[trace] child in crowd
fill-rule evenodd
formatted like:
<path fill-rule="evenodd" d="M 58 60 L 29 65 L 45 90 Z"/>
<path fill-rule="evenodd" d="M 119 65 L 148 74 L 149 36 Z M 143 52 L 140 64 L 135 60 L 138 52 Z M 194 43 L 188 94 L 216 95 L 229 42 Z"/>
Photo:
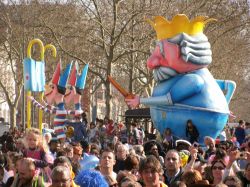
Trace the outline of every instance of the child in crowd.
<path fill-rule="evenodd" d="M 48 150 L 45 142 L 43 139 L 42 135 L 39 130 L 40 129 L 32 128 L 28 130 L 24 139 L 25 148 L 23 152 L 24 157 L 27 157 L 32 158 L 37 169 L 38 168 L 44 168 L 49 165 L 48 164 L 46 160 L 46 153 Z"/>
<path fill-rule="evenodd" d="M 90 129 L 88 131 L 88 138 L 89 142 L 93 139 L 98 135 L 98 129 L 93 121 L 92 123 L 91 121 L 90 125 Z"/>

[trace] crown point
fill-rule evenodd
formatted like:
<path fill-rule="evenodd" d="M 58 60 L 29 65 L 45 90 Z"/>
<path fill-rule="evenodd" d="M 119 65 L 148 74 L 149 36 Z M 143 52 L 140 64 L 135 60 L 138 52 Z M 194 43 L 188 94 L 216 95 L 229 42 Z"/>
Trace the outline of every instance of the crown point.
<path fill-rule="evenodd" d="M 215 19 L 211 18 L 206 17 L 208 16 L 198 16 L 194 18 L 194 19 L 190 21 L 188 17 L 184 14 L 176 14 L 171 21 L 166 20 L 164 17 L 160 16 L 156 16 L 153 20 L 154 21 L 148 20 L 150 19 L 147 20 L 150 24 L 155 30 L 157 35 L 157 39 L 160 40 L 171 38 L 181 33 L 185 33 L 189 35 L 194 35 L 200 33 L 202 33 L 204 28 L 207 23 L 211 21 L 215 21 Z"/>

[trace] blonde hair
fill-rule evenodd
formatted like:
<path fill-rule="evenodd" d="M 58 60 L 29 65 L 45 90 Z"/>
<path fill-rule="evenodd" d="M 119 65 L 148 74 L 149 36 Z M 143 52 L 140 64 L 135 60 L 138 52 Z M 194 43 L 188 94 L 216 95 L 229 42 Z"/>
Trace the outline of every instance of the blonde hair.
<path fill-rule="evenodd" d="M 48 146 L 46 141 L 42 135 L 39 129 L 35 128 L 30 128 L 32 129 L 27 129 L 25 134 L 24 141 L 25 148 L 29 148 L 28 145 L 27 137 L 30 135 L 35 135 L 38 139 L 38 143 L 37 148 L 38 148 L 44 151 L 44 152 L 48 152 Z"/>

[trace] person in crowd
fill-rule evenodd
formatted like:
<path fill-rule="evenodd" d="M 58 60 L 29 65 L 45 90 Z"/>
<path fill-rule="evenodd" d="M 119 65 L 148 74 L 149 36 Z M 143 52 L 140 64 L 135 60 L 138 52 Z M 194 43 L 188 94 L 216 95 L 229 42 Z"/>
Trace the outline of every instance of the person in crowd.
<path fill-rule="evenodd" d="M 57 157 L 63 156 L 67 156 L 67 151 L 66 153 L 65 149 L 61 148 L 57 151 Z"/>
<path fill-rule="evenodd" d="M 183 174 L 181 177 L 181 181 L 186 182 L 184 183 L 188 186 L 186 187 L 191 187 L 195 184 L 198 184 L 201 180 L 202 182 L 202 177 L 199 171 L 195 170 L 191 170 L 193 171 L 188 171 L 184 173 Z"/>
<path fill-rule="evenodd" d="M 165 158 L 165 162 L 164 164 L 166 169 L 165 170 L 164 175 L 165 179 L 165 183 L 168 185 L 170 185 L 176 181 L 180 181 L 181 177 L 183 173 L 183 171 L 181 167 L 181 161 L 180 156 L 178 152 L 179 151 L 173 150 L 169 150 L 166 155 Z"/>
<path fill-rule="evenodd" d="M 105 176 L 105 180 L 106 180 L 109 186 L 110 187 L 118 187 L 118 185 L 117 180 L 113 178 L 110 176 Z"/>
<path fill-rule="evenodd" d="M 227 141 L 228 140 L 232 140 L 233 136 L 232 132 L 232 128 L 229 128 L 231 127 L 227 124 L 225 127 L 225 132 Z"/>
<path fill-rule="evenodd" d="M 141 145 L 134 145 L 133 147 L 135 151 L 135 153 L 139 156 L 140 160 L 145 158 L 146 156 L 145 157 L 144 147 Z"/>
<path fill-rule="evenodd" d="M 136 123 L 132 123 L 131 126 L 131 133 L 129 138 L 130 140 L 129 139 L 130 144 L 135 145 L 141 144 L 138 142 L 140 142 L 141 136 L 140 130 L 137 128 L 137 124 Z"/>
<path fill-rule="evenodd" d="M 245 143 L 245 151 L 250 152 L 250 136 L 248 136 L 247 138 L 246 136 Z"/>
<path fill-rule="evenodd" d="M 81 149 L 82 147 L 82 152 L 88 154 L 90 153 L 91 146 L 89 142 L 85 140 L 81 140 L 83 141 L 80 141 Z"/>
<path fill-rule="evenodd" d="M 112 150 L 108 149 L 104 149 L 101 155 L 100 160 L 100 171 L 102 174 L 102 175 L 106 177 L 109 176 L 114 179 L 116 180 L 117 175 L 113 170 L 113 168 L 115 164 L 116 160 L 115 161 L 115 156 Z"/>
<path fill-rule="evenodd" d="M 212 155 L 215 154 L 216 149 L 215 146 L 215 141 L 210 137 L 206 136 L 204 139 L 204 143 L 208 149 L 205 151 L 205 155 L 204 158 L 207 159 Z"/>
<path fill-rule="evenodd" d="M 198 147 L 191 146 L 190 149 L 190 155 L 187 162 L 188 162 L 184 169 L 186 173 L 188 171 L 193 171 L 194 169 L 200 172 L 201 175 L 204 174 L 204 170 L 207 165 L 207 161 L 203 158 L 202 154 L 199 153 Z"/>
<path fill-rule="evenodd" d="M 126 125 L 125 125 L 121 123 L 119 125 L 119 133 L 118 137 L 119 135 L 119 140 L 124 144 L 128 143 L 128 131 Z"/>
<path fill-rule="evenodd" d="M 96 149 L 100 150 L 101 148 L 102 150 L 102 145 L 98 137 L 100 135 L 97 136 L 91 140 L 90 145 L 91 150 L 93 146 L 91 145 L 94 145 Z"/>
<path fill-rule="evenodd" d="M 250 123 L 248 122 L 246 122 L 245 125 L 245 135 L 246 137 L 250 136 Z"/>
<path fill-rule="evenodd" d="M 145 135 L 142 129 L 140 129 L 137 127 L 137 123 L 132 123 L 131 126 L 131 132 L 129 138 L 129 140 L 130 144 L 135 145 L 141 145 L 143 144 L 143 140 Z"/>
<path fill-rule="evenodd" d="M 87 138 L 87 123 L 85 123 L 85 120 L 81 119 L 84 117 L 81 115 L 77 116 L 76 115 L 73 122 L 69 122 L 68 120 L 67 125 L 68 125 L 74 128 L 74 133 L 72 139 L 72 141 L 77 142 L 79 142 L 84 139 Z"/>
<path fill-rule="evenodd" d="M 162 167 L 159 161 L 154 155 L 150 155 L 141 161 L 139 167 L 139 172 L 143 181 L 145 187 L 166 187 L 167 185 L 165 184 L 160 180 L 163 173 Z"/>
<path fill-rule="evenodd" d="M 71 160 L 72 167 L 75 174 L 77 174 L 80 170 L 81 166 L 80 165 L 80 161 L 82 160 L 82 156 L 83 154 L 82 149 L 80 145 L 74 145 L 73 148 L 73 156 Z"/>
<path fill-rule="evenodd" d="M 109 186 L 106 180 L 103 175 L 99 172 L 92 170 L 81 170 L 77 176 L 75 180 L 76 184 L 80 186 L 81 187 L 109 187 Z"/>
<path fill-rule="evenodd" d="M 99 134 L 99 138 L 101 145 L 104 145 L 105 140 L 107 136 L 106 131 L 106 127 L 103 122 L 103 120 L 98 120 L 100 119 L 96 120 L 99 125 L 98 126 L 99 133 L 97 134 Z"/>
<path fill-rule="evenodd" d="M 13 172 L 11 171 L 9 171 L 8 165 L 10 164 L 11 160 L 7 155 L 8 154 L 4 153 L 0 152 L 0 164 L 2 167 L 4 171 L 4 175 L 2 180 L 1 181 L 1 182 L 6 183 L 8 179 L 9 178 L 13 176 Z"/>
<path fill-rule="evenodd" d="M 180 181 L 177 181 L 173 183 L 168 187 L 187 187 L 187 186 L 184 182 Z M 201 186 L 200 185 L 200 187 L 201 187 Z"/>
<path fill-rule="evenodd" d="M 76 145 L 74 146 L 73 147 L 73 153 L 72 162 L 77 163 L 79 163 L 82 158 L 83 152 L 83 150 L 81 146 L 80 145 Z"/>
<path fill-rule="evenodd" d="M 160 162 L 163 167 L 164 164 L 164 160 L 162 156 L 160 156 L 157 144 L 155 144 L 157 143 L 153 141 L 148 145 L 149 147 L 149 152 L 148 150 L 147 155 L 154 155 Z"/>
<path fill-rule="evenodd" d="M 66 156 L 71 160 L 73 158 L 74 152 L 73 146 L 70 144 L 66 145 L 66 147 L 64 149 L 65 153 L 66 151 Z"/>
<path fill-rule="evenodd" d="M 56 166 L 52 171 L 51 177 L 52 179 L 52 183 L 51 187 L 75 187 L 74 183 L 72 183 L 72 179 L 71 177 L 69 168 L 68 168 L 64 166 Z"/>
<path fill-rule="evenodd" d="M 229 145 L 227 141 L 220 141 L 218 145 L 217 144 L 217 149 L 221 149 L 227 152 L 229 148 Z"/>
<path fill-rule="evenodd" d="M 246 185 L 250 184 L 250 152 L 239 152 L 238 150 L 234 150 L 229 153 L 229 161 L 226 167 L 226 171 L 224 175 L 224 178 L 230 175 L 230 173 L 236 174 L 241 181 L 243 185 L 244 186 L 248 186 Z M 243 171 L 239 169 L 239 168 L 236 161 L 240 159 L 244 159 L 248 162 L 247 163 L 244 170 Z"/>
<path fill-rule="evenodd" d="M 199 134 L 199 133 L 196 127 L 193 123 L 192 120 L 188 120 L 187 122 L 186 129 L 186 137 L 187 137 L 189 142 L 192 144 L 195 142 L 198 142 Z"/>
<path fill-rule="evenodd" d="M 236 128 L 234 133 L 236 138 L 240 145 L 244 142 L 245 136 L 245 130 L 244 128 L 245 122 L 244 120 L 240 120 L 239 123 L 238 127 Z"/>
<path fill-rule="evenodd" d="M 6 138 L 3 143 L 2 146 L 2 150 L 5 154 L 6 153 L 10 151 L 12 152 L 16 151 L 16 146 L 14 138 L 11 134 L 7 132 L 6 136 L 4 137 Z"/>
<path fill-rule="evenodd" d="M 116 153 L 116 162 L 114 166 L 114 172 L 118 173 L 120 170 L 124 170 L 125 168 L 125 161 L 128 155 L 128 148 L 127 146 L 123 144 L 119 144 L 117 147 L 116 151 L 115 149 Z"/>
<path fill-rule="evenodd" d="M 89 142 L 98 135 L 99 132 L 97 127 L 95 123 L 93 122 L 91 122 L 90 125 L 90 127 L 87 134 L 88 134 L 88 140 Z"/>
<path fill-rule="evenodd" d="M 220 133 L 219 136 L 219 140 L 222 141 L 227 141 L 226 130 L 226 125 Z"/>
<path fill-rule="evenodd" d="M 134 187 L 141 187 L 140 183 L 137 182 L 137 177 L 129 172 L 127 171 L 120 171 L 117 176 L 117 180 L 118 186 L 125 187 L 131 186 Z"/>
<path fill-rule="evenodd" d="M 25 147 L 23 141 L 23 139 L 22 138 L 18 138 L 16 141 L 16 151 L 20 153 L 22 153 Z"/>
<path fill-rule="evenodd" d="M 228 176 L 224 179 L 223 183 L 227 185 L 229 187 L 242 187 L 243 186 L 241 182 L 238 177 L 234 176 Z"/>
<path fill-rule="evenodd" d="M 74 183 L 73 179 L 75 178 L 75 174 L 74 174 L 72 166 L 70 161 L 67 157 L 63 156 L 59 156 L 61 157 L 56 158 L 54 161 L 53 169 L 54 168 L 58 166 L 63 166 L 69 169 L 70 170 L 70 174 L 72 181 L 72 183 Z"/>
<path fill-rule="evenodd" d="M 142 187 L 141 184 L 135 181 L 133 181 L 126 177 L 121 183 L 121 187 Z"/>
<path fill-rule="evenodd" d="M 250 161 L 246 166 L 244 171 L 239 171 L 238 170 L 237 175 L 240 179 L 244 187 L 248 185 L 250 185 Z"/>
<path fill-rule="evenodd" d="M 213 179 L 211 165 L 208 165 L 208 166 L 204 168 L 204 173 L 202 175 L 203 180 L 207 180 L 209 183 L 210 184 L 214 183 L 213 182 Z"/>
<path fill-rule="evenodd" d="M 208 164 L 212 165 L 210 164 L 215 160 L 223 160 L 225 164 L 226 163 L 227 164 L 229 160 L 229 156 L 228 156 L 226 151 L 224 149 L 218 148 L 217 148 L 214 155 L 211 155 L 208 159 Z"/>
<path fill-rule="evenodd" d="M 39 129 L 33 128 L 32 128 L 28 130 L 25 137 L 25 145 L 26 147 L 23 152 L 24 157 L 26 157 L 31 158 L 34 162 L 35 166 L 39 168 L 44 168 L 48 166 L 48 164 L 46 160 L 46 153 L 48 152 L 48 148 L 45 141 L 44 141 Z"/>
<path fill-rule="evenodd" d="M 191 143 L 189 141 L 181 139 L 180 139 L 176 141 L 176 148 L 175 149 L 180 152 L 180 151 L 185 150 L 189 151 L 188 150 L 190 149 Z"/>
<path fill-rule="evenodd" d="M 18 175 L 16 175 L 12 185 L 12 187 L 44 187 L 45 184 L 44 184 L 42 179 L 41 176 L 37 176 L 35 172 L 36 168 L 34 163 L 32 159 L 30 158 L 24 158 L 18 163 L 20 163 L 18 167 Z"/>
<path fill-rule="evenodd" d="M 47 132 L 43 134 L 44 140 L 45 140 L 47 144 L 49 144 L 50 140 L 51 142 L 52 136 L 50 132 Z"/>
<path fill-rule="evenodd" d="M 211 165 L 212 173 L 213 181 L 213 185 L 217 185 L 221 183 L 223 183 L 223 178 L 226 167 L 226 162 L 225 164 L 224 160 L 220 159 L 216 159 L 212 161 Z"/>
<path fill-rule="evenodd" d="M 173 149 L 175 149 L 176 145 L 176 141 L 178 138 L 172 134 L 172 130 L 170 128 L 166 128 L 166 129 L 164 133 L 163 145 L 166 151 Z"/>
<path fill-rule="evenodd" d="M 113 140 L 115 128 L 114 121 L 110 119 L 109 118 L 106 124 L 106 132 L 107 138 L 110 142 L 111 141 Z"/>
<path fill-rule="evenodd" d="M 139 166 L 139 158 L 137 156 L 133 155 L 129 155 L 126 159 L 125 162 L 125 166 L 124 170 L 125 170 L 139 178 L 138 172 Z"/>
<path fill-rule="evenodd" d="M 48 145 L 49 145 L 49 154 L 53 156 L 54 160 L 57 156 L 57 152 L 60 148 L 61 144 L 60 146 L 60 142 L 57 138 L 55 134 L 52 134 L 52 138 Z"/>
<path fill-rule="evenodd" d="M 100 149 L 99 145 L 93 143 L 92 145 L 91 143 L 90 155 L 95 155 L 98 159 L 100 156 Z"/>
<path fill-rule="evenodd" d="M 19 165 L 20 160 L 23 159 L 23 155 L 22 153 L 12 152 L 8 152 L 6 156 L 7 160 L 7 166 L 6 163 L 2 164 L 1 163 L 3 163 L 2 158 L 3 155 L 0 156 L 0 165 L 2 165 L 4 168 L 4 176 L 3 180 L 4 184 L 4 187 L 11 186 L 11 185 L 13 182 L 14 178 L 17 174 L 18 173 L 17 169 Z"/>

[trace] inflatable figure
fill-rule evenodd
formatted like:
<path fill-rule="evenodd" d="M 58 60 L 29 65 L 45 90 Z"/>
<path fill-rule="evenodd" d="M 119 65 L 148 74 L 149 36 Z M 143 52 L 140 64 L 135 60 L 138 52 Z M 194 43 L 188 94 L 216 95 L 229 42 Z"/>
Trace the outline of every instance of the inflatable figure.
<path fill-rule="evenodd" d="M 233 95 L 236 85 L 233 81 L 223 80 L 215 80 L 207 68 L 212 61 L 211 46 L 203 32 L 206 23 L 213 20 L 206 17 L 199 16 L 190 21 L 184 14 L 178 14 L 170 22 L 161 16 L 156 16 L 153 21 L 149 20 L 150 24 L 156 30 L 158 42 L 153 52 L 147 62 L 147 67 L 153 71 L 154 78 L 157 83 L 150 98 L 142 98 L 135 96 L 131 99 L 129 98 L 125 99 L 128 105 L 132 107 L 136 107 L 140 104 L 149 105 L 152 119 L 155 126 L 163 135 L 165 128 L 170 128 L 175 136 L 185 138 L 186 124 L 187 120 L 192 120 L 200 133 L 199 142 L 202 143 L 205 136 L 209 136 L 216 138 L 227 122 L 230 113 L 228 105 Z"/>
<path fill-rule="evenodd" d="M 63 99 L 66 92 L 66 87 L 68 79 L 71 69 L 72 63 L 68 64 L 65 70 L 62 74 L 61 71 L 61 65 L 60 61 L 57 65 L 56 70 L 53 76 L 51 84 L 45 86 L 45 97 L 47 101 L 50 105 L 54 102 L 55 102 L 57 106 L 55 110 L 54 108 L 56 114 L 54 120 L 54 130 L 56 134 L 58 139 L 59 139 L 63 142 L 64 141 L 66 137 L 65 132 L 65 125 L 67 112 L 65 109 L 64 105 L 64 101 Z"/>
<path fill-rule="evenodd" d="M 72 100 L 73 101 L 75 106 L 74 117 L 74 122 L 67 122 L 67 126 L 68 125 L 74 128 L 74 136 L 72 140 L 75 141 L 79 142 L 83 139 L 87 137 L 86 124 L 82 121 L 83 122 L 80 121 L 81 117 L 81 115 L 83 112 L 81 108 L 81 97 L 83 94 L 83 89 L 84 91 L 87 76 L 88 68 L 88 64 L 83 68 L 81 73 L 80 75 L 79 70 L 78 63 L 76 62 L 72 71 L 69 81 L 70 89 L 67 91 L 64 99 L 66 104 L 70 104 Z"/>
<path fill-rule="evenodd" d="M 88 64 L 82 69 L 82 73 L 80 75 L 79 71 L 79 67 L 77 62 L 76 62 L 70 76 L 70 78 L 68 82 L 70 86 L 69 90 L 68 88 L 64 99 L 66 104 L 70 104 L 73 100 L 73 102 L 75 105 L 75 116 L 78 116 L 82 114 L 83 113 L 80 102 L 81 101 L 81 97 L 83 94 L 83 89 L 84 91 L 87 76 L 88 68 Z"/>
<path fill-rule="evenodd" d="M 64 103 L 59 105 L 59 106 L 64 108 L 64 104 L 68 104 L 68 105 L 73 101 L 75 105 L 75 110 L 63 110 L 63 114 L 62 115 L 58 117 L 63 117 L 60 122 L 58 122 L 54 123 L 54 126 L 58 124 L 60 126 L 54 128 L 55 130 L 58 129 L 60 130 L 60 133 L 65 126 L 65 125 L 69 125 L 73 127 L 74 128 L 69 128 L 67 130 L 66 135 L 68 134 L 74 135 L 74 141 L 78 141 L 82 140 L 83 137 L 86 136 L 86 130 L 82 123 L 81 124 L 79 120 L 75 122 L 69 122 L 64 115 L 73 115 L 75 119 L 81 119 L 79 118 L 83 112 L 81 108 L 81 96 L 85 87 L 86 80 L 88 68 L 88 64 L 84 67 L 81 74 L 78 73 L 78 65 L 76 62 L 73 69 L 72 69 L 68 83 L 71 87 L 69 89 L 64 86 L 63 85 L 64 91 L 64 95 L 60 94 L 56 88 L 55 84 L 51 84 L 49 90 L 48 94 L 45 94 L 46 98 L 50 104 L 45 103 L 45 106 L 44 106 L 32 97 L 27 98 L 32 102 L 34 106 L 48 113 L 54 114 L 61 113 L 62 113 L 62 109 L 54 106 L 50 105 L 53 101 L 52 101 L 54 98 L 56 103 L 62 103 L 61 99 L 63 96 L 64 102 Z M 56 83 L 57 72 L 59 69 L 59 64 L 53 78 L 54 83 Z M 69 66 L 70 65 L 68 65 L 65 72 L 65 76 L 69 76 L 68 70 L 69 71 L 70 71 Z M 61 125 L 62 120 L 64 125 Z M 68 131 L 70 129 L 69 133 Z"/>

